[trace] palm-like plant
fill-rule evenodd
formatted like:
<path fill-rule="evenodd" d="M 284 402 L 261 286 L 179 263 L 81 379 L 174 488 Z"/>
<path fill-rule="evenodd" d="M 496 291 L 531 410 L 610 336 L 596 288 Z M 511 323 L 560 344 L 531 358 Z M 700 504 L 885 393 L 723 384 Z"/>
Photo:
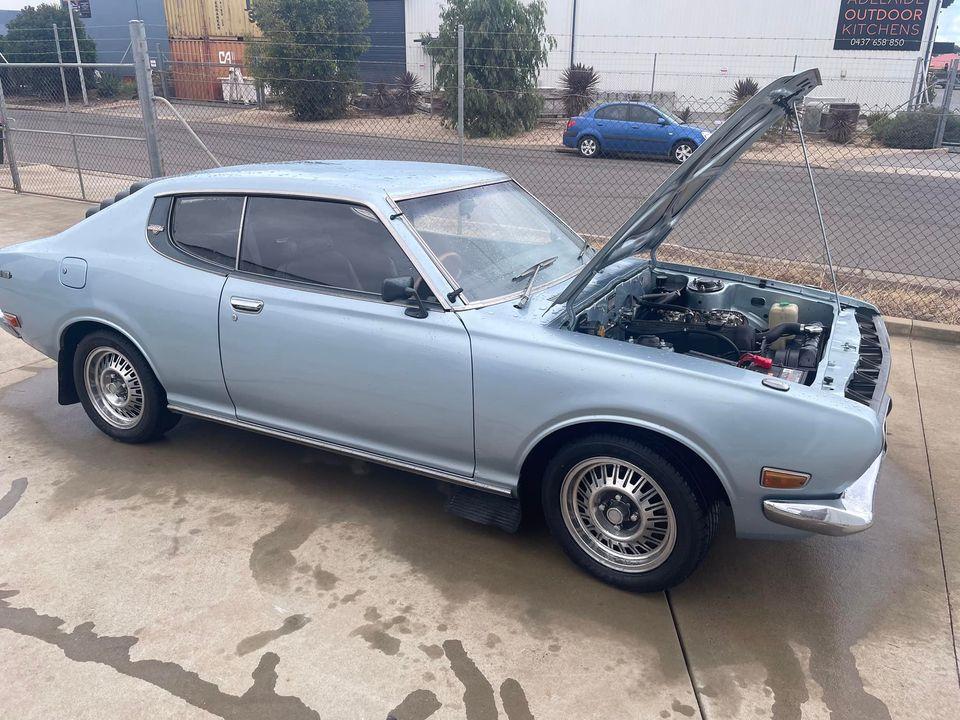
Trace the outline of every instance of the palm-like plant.
<path fill-rule="evenodd" d="M 759 91 L 759 85 L 756 80 L 749 77 L 737 80 L 730 92 L 726 113 L 728 117 L 736 112 L 736 111 Z"/>
<path fill-rule="evenodd" d="M 679 118 L 683 124 L 689 123 L 692 115 L 692 109 L 688 106 L 681 111 L 677 113 L 678 120 Z"/>
<path fill-rule="evenodd" d="M 395 97 L 399 112 L 405 114 L 409 114 L 414 112 L 419 104 L 423 95 L 423 88 L 419 77 L 408 71 L 406 71 L 395 79 L 396 90 Z"/>
<path fill-rule="evenodd" d="M 563 98 L 565 112 L 568 117 L 577 116 L 590 106 L 595 98 L 600 81 L 600 77 L 593 67 L 577 63 L 566 68 L 561 75 L 560 82 Z"/>

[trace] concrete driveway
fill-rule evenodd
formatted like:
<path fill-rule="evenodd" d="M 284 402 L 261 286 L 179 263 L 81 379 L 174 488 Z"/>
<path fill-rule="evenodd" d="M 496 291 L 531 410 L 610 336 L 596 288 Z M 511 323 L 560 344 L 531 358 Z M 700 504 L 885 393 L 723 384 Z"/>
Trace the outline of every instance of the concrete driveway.
<path fill-rule="evenodd" d="M 0 337 L 0 718 L 364 718 L 496 720 L 726 718 L 948 718 L 960 716 L 960 686 L 948 587 L 960 588 L 960 475 L 955 458 L 960 422 L 960 347 L 895 337 L 889 451 L 879 490 L 879 521 L 868 533 L 844 539 L 819 537 L 788 544 L 736 541 L 728 523 L 704 564 L 692 578 L 669 594 L 638 596 L 608 588 L 574 569 L 535 522 L 515 537 L 444 514 L 441 495 L 430 481 L 216 425 L 186 419 L 161 443 L 133 447 L 114 443 L 94 429 L 79 406 L 58 407 L 54 365 L 5 334 Z M 0 193 L 0 245 L 49 233 L 83 216 L 80 204 Z"/>

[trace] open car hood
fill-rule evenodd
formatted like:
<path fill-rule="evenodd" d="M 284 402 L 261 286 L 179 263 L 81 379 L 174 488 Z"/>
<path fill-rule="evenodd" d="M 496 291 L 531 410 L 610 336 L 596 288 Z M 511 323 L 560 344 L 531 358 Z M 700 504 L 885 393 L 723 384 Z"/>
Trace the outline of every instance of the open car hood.
<path fill-rule="evenodd" d="M 773 81 L 744 104 L 703 143 L 692 156 L 672 173 L 633 215 L 590 260 L 573 280 L 554 301 L 553 305 L 572 302 L 596 274 L 609 265 L 643 250 L 653 250 L 663 242 L 684 213 L 753 143 L 783 117 L 794 112 L 794 105 L 821 83 L 819 69 L 811 69 Z"/>

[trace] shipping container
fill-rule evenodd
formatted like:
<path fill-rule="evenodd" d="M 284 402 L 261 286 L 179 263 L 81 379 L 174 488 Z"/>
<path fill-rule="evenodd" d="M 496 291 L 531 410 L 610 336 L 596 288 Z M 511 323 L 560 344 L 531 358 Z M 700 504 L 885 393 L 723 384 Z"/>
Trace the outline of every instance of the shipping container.
<path fill-rule="evenodd" d="M 229 77 L 230 68 L 236 68 L 246 77 L 249 71 L 244 65 L 244 42 L 233 40 L 194 39 L 170 39 L 171 53 L 168 65 L 173 87 L 174 96 L 179 99 L 210 101 L 221 101 L 225 99 L 222 83 Z"/>
<path fill-rule="evenodd" d="M 171 38 L 187 39 L 259 37 L 262 32 L 250 18 L 251 3 L 256 0 L 164 0 L 168 29 Z"/>

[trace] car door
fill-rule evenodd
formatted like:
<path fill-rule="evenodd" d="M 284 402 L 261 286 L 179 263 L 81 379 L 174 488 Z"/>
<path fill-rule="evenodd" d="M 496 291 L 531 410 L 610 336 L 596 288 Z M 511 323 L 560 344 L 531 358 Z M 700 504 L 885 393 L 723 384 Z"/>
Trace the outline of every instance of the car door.
<path fill-rule="evenodd" d="M 224 379 L 240 420 L 464 476 L 472 475 L 474 467 L 472 376 L 469 338 L 457 315 L 429 302 L 426 319 L 407 316 L 404 305 L 383 303 L 379 294 L 384 278 L 418 274 L 392 234 L 369 208 L 349 203 L 298 198 L 250 196 L 246 201 L 238 270 L 225 284 L 221 302 L 220 341 Z"/>
<path fill-rule="evenodd" d="M 601 136 L 600 140 L 602 149 L 609 151 L 625 151 L 629 149 L 628 105 L 624 104 L 612 104 L 600 108 L 595 112 L 594 119 Z"/>
<path fill-rule="evenodd" d="M 645 154 L 665 154 L 669 151 L 671 127 L 663 116 L 651 108 L 644 105 L 634 104 L 629 108 L 630 129 L 633 151 Z"/>

